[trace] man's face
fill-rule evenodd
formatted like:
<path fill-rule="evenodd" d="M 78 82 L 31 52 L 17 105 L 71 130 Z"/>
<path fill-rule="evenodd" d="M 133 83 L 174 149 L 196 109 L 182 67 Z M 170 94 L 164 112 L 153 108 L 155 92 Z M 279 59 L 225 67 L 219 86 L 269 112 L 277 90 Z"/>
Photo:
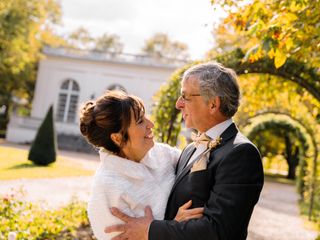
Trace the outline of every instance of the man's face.
<path fill-rule="evenodd" d="M 187 128 L 192 128 L 197 130 L 200 132 L 204 132 L 213 126 L 210 122 L 210 108 L 208 103 L 206 103 L 204 97 L 200 96 L 199 81 L 196 77 L 192 76 L 187 79 L 188 80 L 183 80 L 181 84 L 181 96 L 177 99 L 176 106 L 177 109 L 181 110 L 184 121 Z"/>

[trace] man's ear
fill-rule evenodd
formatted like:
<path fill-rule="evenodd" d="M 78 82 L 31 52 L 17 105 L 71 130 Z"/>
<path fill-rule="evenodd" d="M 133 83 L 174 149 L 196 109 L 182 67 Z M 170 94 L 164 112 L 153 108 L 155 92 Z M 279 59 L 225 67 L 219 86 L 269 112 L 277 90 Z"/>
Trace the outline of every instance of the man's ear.
<path fill-rule="evenodd" d="M 112 141 L 118 146 L 120 146 L 122 141 L 122 135 L 119 133 L 112 133 L 111 136 L 110 135 Z"/>
<path fill-rule="evenodd" d="M 211 99 L 209 102 L 210 108 L 210 112 L 212 113 L 216 113 L 214 112 L 219 111 L 220 107 L 220 103 L 221 103 L 220 99 L 217 95 L 216 97 Z"/>

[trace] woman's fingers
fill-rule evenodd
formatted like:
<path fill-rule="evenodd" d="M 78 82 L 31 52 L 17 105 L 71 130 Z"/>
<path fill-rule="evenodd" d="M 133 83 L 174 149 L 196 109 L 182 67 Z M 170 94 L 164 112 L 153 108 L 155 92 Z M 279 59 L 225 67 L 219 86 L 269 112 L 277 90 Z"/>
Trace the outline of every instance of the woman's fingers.
<path fill-rule="evenodd" d="M 185 216 L 185 218 L 181 221 L 187 221 L 193 219 L 198 219 L 202 217 L 204 215 L 200 214 L 196 214 L 196 215 Z"/>
<path fill-rule="evenodd" d="M 196 214 L 203 213 L 204 209 L 203 207 L 198 207 L 200 208 L 194 208 L 185 210 L 186 213 L 191 215 Z"/>
<path fill-rule="evenodd" d="M 192 200 L 190 200 L 181 206 L 179 207 L 182 209 L 187 209 L 191 207 L 192 205 Z"/>

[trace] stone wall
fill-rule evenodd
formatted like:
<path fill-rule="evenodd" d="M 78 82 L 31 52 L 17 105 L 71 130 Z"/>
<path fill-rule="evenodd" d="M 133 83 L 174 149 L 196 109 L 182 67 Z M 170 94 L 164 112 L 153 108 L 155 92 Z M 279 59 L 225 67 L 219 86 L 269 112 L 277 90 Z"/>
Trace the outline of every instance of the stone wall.
<path fill-rule="evenodd" d="M 82 136 L 78 135 L 72 135 L 62 134 L 58 134 L 57 138 L 58 146 L 59 149 L 64 150 L 89 153 L 96 154 L 97 154 L 98 150 L 98 149 L 89 144 Z"/>

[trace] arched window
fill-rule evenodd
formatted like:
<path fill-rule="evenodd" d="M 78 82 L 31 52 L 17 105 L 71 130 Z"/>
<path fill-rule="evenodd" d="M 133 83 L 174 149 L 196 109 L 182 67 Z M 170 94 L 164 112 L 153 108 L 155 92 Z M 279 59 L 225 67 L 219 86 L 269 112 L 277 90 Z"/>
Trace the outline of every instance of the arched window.
<path fill-rule="evenodd" d="M 122 85 L 118 84 L 114 84 L 110 85 L 107 89 L 108 90 L 120 90 L 126 93 L 128 92 L 126 90 Z"/>
<path fill-rule="evenodd" d="M 79 86 L 77 82 L 75 80 L 71 79 L 67 79 L 61 85 L 59 94 L 57 112 L 57 121 L 74 123 L 77 114 L 77 110 L 79 95 Z"/>

